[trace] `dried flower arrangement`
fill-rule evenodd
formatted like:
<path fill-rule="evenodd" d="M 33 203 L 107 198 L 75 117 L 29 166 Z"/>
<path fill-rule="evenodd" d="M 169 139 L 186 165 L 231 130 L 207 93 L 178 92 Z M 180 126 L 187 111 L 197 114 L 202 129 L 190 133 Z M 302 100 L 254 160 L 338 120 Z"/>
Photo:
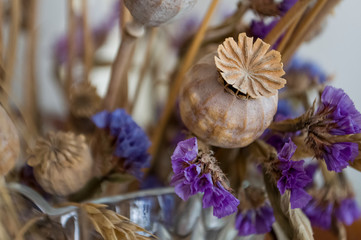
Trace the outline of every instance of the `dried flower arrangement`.
<path fill-rule="evenodd" d="M 356 202 L 354 191 L 343 170 L 348 166 L 361 171 L 361 115 L 348 95 L 343 90 L 327 85 L 332 80 L 316 64 L 299 59 L 295 54 L 304 41 L 310 41 L 320 33 L 323 23 L 341 0 L 239 0 L 236 10 L 210 27 L 210 22 L 220 1 L 213 0 L 200 24 L 178 17 L 196 5 L 197 0 L 116 0 L 111 14 L 98 26 L 93 27 L 89 20 L 87 0 L 79 0 L 79 10 L 75 6 L 76 0 L 67 0 L 67 34 L 57 40 L 54 51 L 54 78 L 62 91 L 68 111 L 64 116 L 55 118 L 42 111 L 37 100 L 36 76 L 37 14 L 39 0 L 0 1 L 0 26 L 9 25 L 6 44 L 0 42 L 1 91 L 0 96 L 1 157 L 0 164 L 0 207 L 3 211 L 0 224 L 0 239 L 164 239 L 189 239 L 183 224 L 185 220 L 177 220 L 173 210 L 179 197 L 191 206 L 194 198 L 217 218 L 224 218 L 226 223 L 240 237 L 255 235 L 262 239 L 314 239 L 320 229 L 325 229 L 336 239 L 345 239 L 352 236 L 346 227 L 353 224 L 361 217 L 361 211 Z M 26 37 L 26 77 L 23 102 L 16 105 L 13 96 L 14 68 L 18 39 L 21 32 Z M 106 43 L 106 39 L 116 25 L 120 29 L 121 40 L 114 61 L 107 63 L 96 54 Z M 100 95 L 91 73 L 98 65 L 111 68 L 110 80 L 104 97 Z M 153 104 L 150 120 L 141 126 L 133 119 L 135 109 L 144 109 L 141 99 Z M 161 210 L 148 212 L 155 200 L 139 190 L 170 186 L 175 187 L 153 193 L 161 204 Z M 129 199 L 131 195 L 140 212 L 131 214 L 124 205 L 114 207 L 109 203 L 118 199 Z M 225 231 L 220 234 L 212 231 L 212 239 L 239 239 Z M 77 225 L 74 229 L 67 224 L 75 210 Z M 151 220 L 145 224 L 140 213 L 147 210 Z M 168 226 L 167 230 L 152 225 L 152 221 L 159 221 Z M 309 92 L 317 93 L 318 97 L 310 104 L 307 97 Z M 253 13 L 254 19 L 249 23 L 244 19 L 245 13 Z M 319 171 L 323 181 L 316 181 L 314 174 Z M 149 94 L 141 95 L 147 85 Z M 172 231 L 178 232 L 177 238 L 170 235 Z M 160 194 L 174 194 L 172 199 Z"/>

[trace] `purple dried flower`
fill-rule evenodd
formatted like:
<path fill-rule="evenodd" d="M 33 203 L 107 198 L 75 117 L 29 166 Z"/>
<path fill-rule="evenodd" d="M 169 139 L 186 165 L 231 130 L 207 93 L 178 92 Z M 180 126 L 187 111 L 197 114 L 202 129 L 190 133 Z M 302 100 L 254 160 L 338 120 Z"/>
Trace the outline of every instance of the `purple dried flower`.
<path fill-rule="evenodd" d="M 339 172 L 355 159 L 358 154 L 358 144 L 353 142 L 340 142 L 336 143 L 328 142 L 328 139 L 334 135 L 341 135 L 356 134 L 361 132 L 361 114 L 356 109 L 352 101 L 346 93 L 342 89 L 338 89 L 330 86 L 327 86 L 323 92 L 321 98 L 321 103 L 314 116 L 312 117 L 311 122 L 308 128 L 308 135 L 306 142 L 310 148 L 314 149 L 315 155 L 318 159 L 325 159 L 327 170 Z"/>
<path fill-rule="evenodd" d="M 278 8 L 281 13 L 281 15 L 283 15 L 287 13 L 287 11 L 289 11 L 298 0 L 284 0 L 279 4 Z"/>
<path fill-rule="evenodd" d="M 95 114 L 92 118 L 93 123 L 99 128 L 109 130 L 110 135 L 115 138 L 115 146 L 114 155 L 125 160 L 124 163 L 124 167 L 128 172 L 137 176 L 141 176 L 141 169 L 148 166 L 150 161 L 150 157 L 147 151 L 150 146 L 150 142 L 146 134 L 123 109 L 117 109 L 112 112 L 104 111 Z"/>
<path fill-rule="evenodd" d="M 361 217 L 361 212 L 354 198 L 347 198 L 343 200 L 335 210 L 335 216 L 342 222 L 347 225 L 351 225 L 353 222 Z"/>
<path fill-rule="evenodd" d="M 292 209 L 297 208 L 301 208 L 307 204 L 311 199 L 311 197 L 303 188 L 309 184 L 312 180 L 306 173 L 303 166 L 304 162 L 303 160 L 299 161 L 292 161 L 291 158 L 295 152 L 297 147 L 290 138 L 289 140 L 284 146 L 279 153 L 278 156 L 279 161 L 278 166 L 278 170 L 280 171 L 281 175 L 277 183 L 277 186 L 281 194 L 284 194 L 286 190 L 289 190 L 291 194 L 290 199 Z"/>
<path fill-rule="evenodd" d="M 253 234 L 264 234 L 271 231 L 272 225 L 275 221 L 272 208 L 267 202 L 263 206 L 256 209 L 250 209 L 246 211 L 238 211 L 235 222 L 235 226 L 238 231 L 238 236 L 245 236 Z"/>
<path fill-rule="evenodd" d="M 174 174 L 171 180 L 171 185 L 175 186 L 175 191 L 178 196 L 184 200 L 188 200 L 189 197 L 197 193 L 204 193 L 203 200 L 203 208 L 207 208 L 213 206 L 213 215 L 219 218 L 226 216 L 235 212 L 240 202 L 228 191 L 223 187 L 222 180 L 220 169 L 215 164 L 214 158 L 206 154 L 205 157 L 198 156 L 198 147 L 196 138 L 192 138 L 187 140 L 179 142 L 171 158 Z"/>
<path fill-rule="evenodd" d="M 252 20 L 250 27 L 251 35 L 256 38 L 264 39 L 268 34 L 277 24 L 279 20 L 280 19 L 275 19 L 270 22 L 271 23 L 266 23 L 262 20 Z M 272 49 L 276 49 L 279 44 L 283 36 L 282 34 L 273 46 L 272 44 Z"/>
<path fill-rule="evenodd" d="M 331 227 L 332 219 L 333 207 L 333 203 L 329 202 L 324 202 L 320 203 L 315 200 L 311 200 L 303 209 L 303 210 L 306 215 L 309 219 L 313 225 L 320 227 L 324 229 L 328 229 Z"/>
<path fill-rule="evenodd" d="M 294 72 L 306 73 L 309 79 L 314 82 L 322 84 L 326 82 L 327 80 L 327 76 L 326 74 L 317 63 L 310 61 L 306 61 L 296 56 L 291 61 L 287 66 L 286 71 L 287 72 L 296 71 Z"/>

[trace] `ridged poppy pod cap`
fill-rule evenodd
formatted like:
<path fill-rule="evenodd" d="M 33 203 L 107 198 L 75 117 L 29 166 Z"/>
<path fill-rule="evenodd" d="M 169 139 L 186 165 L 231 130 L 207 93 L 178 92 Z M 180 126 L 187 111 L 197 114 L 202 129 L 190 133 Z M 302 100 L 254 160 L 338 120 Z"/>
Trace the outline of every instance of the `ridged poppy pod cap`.
<path fill-rule="evenodd" d="M 5 110 L 0 106 L 0 125 L 1 129 L 0 134 L 0 142 L 1 140 L 0 149 L 0 176 L 5 176 L 15 165 L 20 153 L 20 143 L 18 133 L 16 128 L 12 121 Z"/>
<path fill-rule="evenodd" d="M 87 183 L 91 176 L 93 163 L 89 148 L 83 135 L 76 135 L 70 132 L 58 132 L 56 133 L 50 132 L 46 138 L 39 138 L 36 143 L 35 147 L 31 151 L 31 157 L 28 161 L 28 164 L 33 167 L 35 178 L 45 191 L 52 194 L 60 196 L 66 196 L 79 190 Z"/>
<path fill-rule="evenodd" d="M 244 34 L 240 34 L 238 45 L 232 38 L 228 38 L 218 49 L 218 58 L 216 52 L 208 55 L 197 62 L 188 72 L 180 93 L 180 111 L 182 119 L 187 128 L 209 145 L 227 148 L 243 147 L 249 144 L 262 135 L 264 131 L 272 121 L 277 109 L 278 97 L 278 89 L 284 86 L 286 81 L 280 77 L 284 74 L 280 60 L 280 54 L 273 50 L 268 53 L 269 45 L 258 39 L 253 45 L 253 38 L 249 38 Z M 216 57 L 217 66 L 215 62 Z"/>
<path fill-rule="evenodd" d="M 191 8 L 198 0 L 125 0 L 125 4 L 128 9 L 136 21 L 146 26 L 150 26 L 155 27 L 160 25 L 168 21 L 177 15 Z"/>

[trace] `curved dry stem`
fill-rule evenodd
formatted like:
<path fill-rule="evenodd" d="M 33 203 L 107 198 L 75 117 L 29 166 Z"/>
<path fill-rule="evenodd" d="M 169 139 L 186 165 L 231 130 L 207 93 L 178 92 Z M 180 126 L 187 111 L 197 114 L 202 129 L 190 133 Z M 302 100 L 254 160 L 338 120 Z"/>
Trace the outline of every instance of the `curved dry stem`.
<path fill-rule="evenodd" d="M 296 2 L 296 3 L 280 20 L 277 24 L 268 34 L 264 40 L 267 44 L 273 45 L 277 40 L 293 22 L 301 15 L 307 7 L 311 1 L 312 0 L 300 0 Z"/>
<path fill-rule="evenodd" d="M 67 3 L 68 34 L 68 53 L 67 72 L 65 82 L 65 90 L 67 99 L 69 98 L 70 90 L 73 80 L 73 66 L 75 62 L 75 30 L 76 32 L 75 18 L 73 4 L 74 4 L 73 0 L 68 0 Z"/>
<path fill-rule="evenodd" d="M 150 152 L 154 159 L 158 159 L 156 157 L 159 151 L 160 144 L 172 112 L 178 96 L 180 88 L 187 70 L 191 65 L 198 51 L 204 37 L 207 28 L 211 18 L 217 7 L 219 0 L 212 0 L 211 4 L 195 37 L 187 53 L 183 62 L 180 67 L 172 85 L 170 90 L 169 97 L 164 110 L 161 117 L 160 121 L 159 126 L 154 133 L 152 137 L 152 144 Z M 152 161 L 153 166 L 155 161 Z"/>
<path fill-rule="evenodd" d="M 84 53 L 83 57 L 84 71 L 83 80 L 85 81 L 89 81 L 89 74 L 92 67 L 93 59 L 93 41 L 91 32 L 89 26 L 88 14 L 87 7 L 87 0 L 82 0 L 82 7 L 83 25 L 84 39 L 83 37 L 84 43 Z"/>
<path fill-rule="evenodd" d="M 290 41 L 290 43 L 284 51 L 283 58 L 283 63 L 287 63 L 293 55 L 294 53 L 301 44 L 306 35 L 307 32 L 314 20 L 318 15 L 321 11 L 327 2 L 327 0 L 319 0 L 307 15 L 306 15 L 304 20 L 300 22 L 299 26 L 295 31 L 292 41 Z"/>
<path fill-rule="evenodd" d="M 21 7 L 20 0 L 12 0 L 11 3 L 11 25 L 10 32 L 8 40 L 8 44 L 6 53 L 5 66 L 5 81 L 3 86 L 6 91 L 9 92 L 11 88 L 11 81 L 13 76 L 14 66 L 16 58 L 17 52 L 17 42 L 19 31 L 20 25 L 20 21 Z"/>

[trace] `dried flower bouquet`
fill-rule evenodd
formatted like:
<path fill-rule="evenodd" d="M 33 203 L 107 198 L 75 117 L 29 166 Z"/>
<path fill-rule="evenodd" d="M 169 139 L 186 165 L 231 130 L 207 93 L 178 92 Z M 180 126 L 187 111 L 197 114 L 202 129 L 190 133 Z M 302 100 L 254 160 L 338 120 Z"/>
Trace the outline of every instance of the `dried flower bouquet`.
<path fill-rule="evenodd" d="M 174 193 L 183 201 L 190 203 L 198 199 L 204 209 L 217 218 L 226 218 L 226 226 L 231 227 L 238 237 L 212 233 L 212 239 L 242 239 L 247 236 L 271 239 L 314 239 L 320 229 L 326 230 L 336 239 L 354 237 L 346 227 L 357 222 L 361 215 L 352 186 L 343 170 L 348 167 L 361 171 L 361 115 L 348 95 L 342 90 L 329 85 L 332 79 L 314 63 L 299 58 L 295 53 L 305 41 L 311 41 L 320 34 L 323 25 L 340 0 L 239 0 L 236 10 L 227 16 L 219 16 L 215 24 L 209 24 L 220 4 L 220 0 L 212 0 L 204 17 L 199 21 L 192 15 L 184 15 L 196 4 L 197 0 L 114 0 L 113 9 L 99 25 L 91 25 L 87 0 L 67 0 L 67 33 L 56 41 L 54 49 L 53 76 L 63 94 L 67 111 L 66 115 L 54 117 L 39 108 L 36 70 L 37 37 L 38 0 L 0 1 L 0 26 L 8 40 L 0 43 L 1 90 L 0 97 L 1 154 L 0 167 L 0 206 L 2 210 L 0 229 L 0 239 L 73 239 L 66 230 L 66 225 L 38 203 L 51 205 L 62 219 L 65 209 L 78 213 L 81 234 L 74 238 L 93 239 L 155 239 L 160 230 L 122 215 L 124 209 L 104 204 L 115 196 L 122 196 L 133 191 L 137 203 L 156 205 L 140 190 L 173 186 L 162 194 Z M 23 100 L 19 105 L 13 98 L 14 68 L 20 34 L 25 35 L 26 49 L 24 71 L 26 75 Z M 158 202 L 161 206 L 162 222 L 171 229 L 178 229 L 182 221 L 174 222 L 176 201 L 158 193 Z M 107 62 L 97 54 L 115 28 L 119 29 L 121 39 L 113 61 Z M 106 66 L 111 70 L 105 96 L 100 96 L 91 73 L 94 69 Z M 150 115 L 140 126 L 134 118 L 135 110 L 144 111 L 143 101 L 148 103 Z M 312 92 L 318 96 L 310 103 L 307 95 Z M 245 14 L 253 15 L 251 21 L 245 21 Z M 322 181 L 315 179 L 316 173 L 321 173 Z M 30 206 L 24 196 L 32 200 Z M 56 235 L 57 230 L 64 235 Z"/>

